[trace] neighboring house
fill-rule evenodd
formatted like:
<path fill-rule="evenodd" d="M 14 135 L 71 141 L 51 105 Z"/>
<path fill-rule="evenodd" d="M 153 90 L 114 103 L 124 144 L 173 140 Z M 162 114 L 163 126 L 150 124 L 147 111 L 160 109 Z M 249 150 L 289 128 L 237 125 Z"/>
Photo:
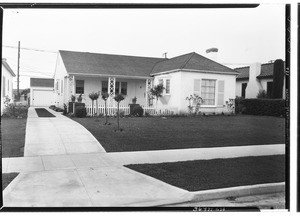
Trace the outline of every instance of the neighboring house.
<path fill-rule="evenodd" d="M 249 66 L 237 68 L 233 69 L 238 72 L 239 72 L 239 74 L 236 79 L 236 96 L 247 98 L 256 98 L 260 90 L 265 90 L 268 96 L 271 96 L 272 92 L 273 84 L 273 75 L 274 63 L 270 63 L 262 64 L 258 63 L 254 63 Z M 283 98 L 285 98 L 285 82 L 284 80 L 283 93 Z"/>
<path fill-rule="evenodd" d="M 21 100 L 17 101 L 18 96 L 17 89 L 13 89 L 13 100 L 14 100 L 16 104 L 24 105 L 28 105 L 29 103 L 30 93 L 29 93 L 25 95 L 26 94 L 20 94 L 26 89 L 19 89 L 20 95 L 20 99 Z"/>
<path fill-rule="evenodd" d="M 102 54 L 83 52 L 63 51 L 59 51 L 54 79 L 55 81 L 55 105 L 61 107 L 69 102 L 72 94 L 77 97 L 82 93 L 83 101 L 88 105 L 92 103 L 88 96 L 92 92 L 108 92 L 110 96 L 108 103 L 112 108 L 116 105 L 112 97 L 117 93 L 121 93 L 125 95 L 125 100 L 120 104 L 127 107 L 135 96 L 137 99 L 137 103 L 146 108 L 151 106 L 160 109 L 166 109 L 176 113 L 186 113 L 188 104 L 187 97 L 194 93 L 200 95 L 204 100 L 201 110 L 203 112 L 228 112 L 226 105 L 226 101 L 235 97 L 235 86 L 237 72 L 227 67 L 202 56 L 196 53 L 190 53 L 169 59 L 163 58 L 140 57 L 119 55 Z M 152 100 L 149 95 L 150 88 L 160 83 L 165 87 L 163 94 L 156 105 L 156 99 Z M 103 100 L 99 99 L 100 107 L 104 104 Z"/>
<path fill-rule="evenodd" d="M 5 58 L 3 58 L 2 60 L 2 64 L 1 71 L 2 69 L 1 77 L 2 81 L 1 86 L 1 114 L 2 114 L 4 107 L 4 103 L 7 97 L 9 98 L 11 103 L 13 102 L 13 77 L 17 76 L 15 74 L 8 64 Z"/>
<path fill-rule="evenodd" d="M 54 104 L 54 79 L 42 78 L 30 78 L 30 106 L 40 107 L 47 106 Z"/>

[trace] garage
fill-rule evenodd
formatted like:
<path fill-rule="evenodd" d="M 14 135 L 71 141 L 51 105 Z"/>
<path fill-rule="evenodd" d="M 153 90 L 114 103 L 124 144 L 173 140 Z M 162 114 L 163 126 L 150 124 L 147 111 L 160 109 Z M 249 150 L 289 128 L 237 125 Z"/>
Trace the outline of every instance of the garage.
<path fill-rule="evenodd" d="M 48 107 L 53 104 L 54 104 L 54 79 L 38 78 L 31 78 L 30 81 L 30 85 L 31 91 L 30 89 L 31 95 L 30 102 L 31 106 L 38 107 Z"/>
<path fill-rule="evenodd" d="M 32 106 L 51 106 L 49 105 L 53 104 L 53 90 L 45 90 L 35 89 L 33 90 L 32 99 Z"/>

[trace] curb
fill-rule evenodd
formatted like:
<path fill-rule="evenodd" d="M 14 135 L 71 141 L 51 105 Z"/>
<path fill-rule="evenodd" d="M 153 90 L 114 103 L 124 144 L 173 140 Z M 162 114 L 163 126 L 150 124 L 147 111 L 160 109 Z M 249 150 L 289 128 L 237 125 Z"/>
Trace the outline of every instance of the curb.
<path fill-rule="evenodd" d="M 230 197 L 238 197 L 254 195 L 258 195 L 271 193 L 284 192 L 285 190 L 285 182 L 282 182 L 278 183 L 274 183 L 260 184 L 247 186 L 243 186 L 226 188 L 211 190 L 200 191 L 194 192 L 190 192 L 191 196 L 190 202 L 191 201 L 205 201 L 209 200 L 220 199 Z"/>

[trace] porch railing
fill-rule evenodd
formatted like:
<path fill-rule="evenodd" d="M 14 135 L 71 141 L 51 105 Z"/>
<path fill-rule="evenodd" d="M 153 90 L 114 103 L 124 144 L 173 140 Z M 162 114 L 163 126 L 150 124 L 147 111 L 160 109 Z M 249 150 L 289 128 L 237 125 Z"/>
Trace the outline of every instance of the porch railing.
<path fill-rule="evenodd" d="M 170 110 L 166 109 L 152 107 L 148 107 L 142 106 L 142 107 L 144 111 L 144 116 L 146 112 L 147 113 L 150 115 L 170 115 L 174 114 L 174 112 Z M 103 105 L 98 105 L 98 109 L 95 104 L 94 106 L 87 104 L 86 106 L 85 104 L 86 110 L 88 115 L 92 116 L 98 113 L 98 114 L 102 114 L 105 115 L 105 106 Z M 107 107 L 107 115 L 112 116 L 117 114 L 117 107 Z M 124 112 L 124 115 L 128 115 L 130 114 L 130 110 L 129 106 L 120 105 L 120 112 Z"/>

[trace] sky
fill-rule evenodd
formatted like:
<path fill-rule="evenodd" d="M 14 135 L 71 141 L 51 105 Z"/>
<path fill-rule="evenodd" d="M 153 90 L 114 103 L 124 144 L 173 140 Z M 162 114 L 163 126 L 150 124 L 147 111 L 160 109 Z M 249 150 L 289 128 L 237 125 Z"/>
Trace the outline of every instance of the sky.
<path fill-rule="evenodd" d="M 212 47 L 218 48 L 218 61 L 232 68 L 250 64 L 254 62 L 266 63 L 271 60 L 285 59 L 285 6 L 282 2 L 275 4 L 263 4 L 256 8 L 246 9 L 84 9 L 20 9 L 4 10 L 3 31 L 3 56 L 15 72 L 17 71 L 17 49 L 5 46 L 17 46 L 19 40 L 22 48 L 27 48 L 44 51 L 37 51 L 21 49 L 20 58 L 20 89 L 29 87 L 29 77 L 52 77 L 54 73 L 58 50 L 65 50 L 151 57 L 163 57 L 163 53 L 167 52 L 167 57 L 170 58 L 192 52 L 196 52 L 201 55 L 206 56 L 205 50 Z M 13 86 L 16 88 L 16 79 Z"/>

